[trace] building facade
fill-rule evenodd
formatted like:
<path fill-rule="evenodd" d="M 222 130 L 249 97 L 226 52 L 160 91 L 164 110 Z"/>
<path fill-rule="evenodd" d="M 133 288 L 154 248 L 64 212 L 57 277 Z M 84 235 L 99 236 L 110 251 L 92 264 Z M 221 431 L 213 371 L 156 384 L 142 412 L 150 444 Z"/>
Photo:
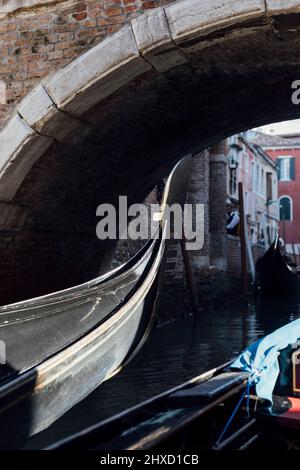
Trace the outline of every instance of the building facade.
<path fill-rule="evenodd" d="M 244 200 L 244 207 L 249 239 L 253 243 L 259 243 L 264 244 L 266 237 L 268 243 L 271 243 L 275 237 L 278 229 L 279 214 L 278 203 L 278 181 L 276 164 L 263 149 L 263 148 L 251 141 L 251 133 L 245 132 L 228 138 L 226 147 L 227 151 L 228 166 L 227 179 L 227 189 L 228 199 L 233 203 L 238 204 L 239 200 L 238 191 L 238 183 L 243 182 Z"/>
<path fill-rule="evenodd" d="M 285 137 L 268 135 L 257 132 L 253 136 L 253 141 L 260 145 L 271 158 L 278 168 L 278 180 L 280 227 L 280 235 L 286 243 L 286 251 L 291 254 L 300 255 L 300 200 L 299 196 L 300 192 L 300 136 L 291 136 Z"/>

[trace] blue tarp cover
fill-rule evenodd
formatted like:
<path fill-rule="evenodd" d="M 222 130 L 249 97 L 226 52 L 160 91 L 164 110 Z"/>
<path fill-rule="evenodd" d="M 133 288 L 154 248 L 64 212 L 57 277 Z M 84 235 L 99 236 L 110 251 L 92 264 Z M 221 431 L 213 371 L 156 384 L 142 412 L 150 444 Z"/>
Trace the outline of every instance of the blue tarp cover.
<path fill-rule="evenodd" d="M 231 366 L 231 368 L 238 369 L 249 372 L 251 383 L 255 384 L 257 396 L 268 400 L 272 403 L 272 395 L 279 372 L 279 364 L 278 360 L 279 352 L 292 344 L 296 343 L 300 336 L 300 318 L 282 327 L 260 340 L 259 340 L 246 349 Z"/>

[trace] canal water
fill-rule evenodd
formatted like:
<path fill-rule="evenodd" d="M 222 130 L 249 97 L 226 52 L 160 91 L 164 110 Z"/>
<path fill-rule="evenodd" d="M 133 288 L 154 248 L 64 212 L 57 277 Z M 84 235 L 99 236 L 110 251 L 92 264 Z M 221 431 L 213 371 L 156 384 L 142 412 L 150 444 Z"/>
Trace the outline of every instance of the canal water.
<path fill-rule="evenodd" d="M 222 364 L 238 355 L 241 350 L 259 338 L 279 327 L 299 317 L 299 306 L 294 302 L 272 302 L 268 301 L 257 304 L 253 303 L 249 305 L 248 309 L 240 305 L 234 305 L 221 309 L 202 313 L 197 318 L 191 317 L 173 322 L 154 329 L 146 344 L 129 365 L 116 376 L 103 384 L 96 390 L 45 431 L 34 437 L 26 444 L 25 448 L 30 449 L 41 448 L 83 428 L 94 424 L 169 388 L 177 385 L 209 369 Z"/>

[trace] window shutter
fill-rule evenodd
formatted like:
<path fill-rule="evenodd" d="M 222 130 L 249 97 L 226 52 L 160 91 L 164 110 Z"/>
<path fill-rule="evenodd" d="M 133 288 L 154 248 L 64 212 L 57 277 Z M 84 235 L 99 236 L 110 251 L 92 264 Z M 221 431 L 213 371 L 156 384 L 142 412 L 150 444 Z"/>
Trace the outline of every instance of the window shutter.
<path fill-rule="evenodd" d="M 291 158 L 290 159 L 290 179 L 293 180 L 295 179 L 295 158 L 293 157 Z"/>
<path fill-rule="evenodd" d="M 276 160 L 277 172 L 278 176 L 278 180 L 282 179 L 281 178 L 281 167 L 280 163 L 281 159 L 277 158 Z"/>

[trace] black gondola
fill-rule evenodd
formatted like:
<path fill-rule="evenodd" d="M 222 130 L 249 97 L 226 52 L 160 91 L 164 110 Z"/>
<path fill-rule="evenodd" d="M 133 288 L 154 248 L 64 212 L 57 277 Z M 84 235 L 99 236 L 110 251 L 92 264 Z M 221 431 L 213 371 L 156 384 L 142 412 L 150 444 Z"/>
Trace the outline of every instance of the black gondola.
<path fill-rule="evenodd" d="M 186 382 L 104 421 L 76 433 L 48 447 L 52 450 L 80 450 L 95 449 L 103 451 L 126 450 L 150 450 L 195 449 L 200 450 L 213 448 L 220 432 L 240 395 L 245 389 L 248 375 L 242 372 L 232 372 L 228 369 L 229 363 L 204 373 Z M 249 429 L 251 438 L 256 431 L 256 426 L 249 426 L 249 420 L 243 416 L 238 417 L 233 428 L 235 433 L 236 426 Z"/>
<path fill-rule="evenodd" d="M 300 319 L 282 327 L 251 345 L 233 362 L 225 364 L 200 375 L 184 383 L 93 426 L 84 429 L 49 446 L 48 449 L 73 450 L 97 449 L 102 451 L 127 450 L 152 450 L 159 451 L 178 450 L 204 450 L 285 449 L 300 449 Z M 295 337 L 299 337 L 298 341 L 294 342 Z"/>
<path fill-rule="evenodd" d="M 277 296 L 293 295 L 293 296 L 297 294 L 297 275 L 285 260 L 280 252 L 279 239 L 278 234 L 275 240 L 264 255 L 257 260 L 256 267 L 257 285 L 263 294 L 269 294 Z"/>
<path fill-rule="evenodd" d="M 146 339 L 153 321 L 159 288 L 165 249 L 165 234 L 167 227 L 167 220 L 164 216 L 164 210 L 167 204 L 184 204 L 191 157 L 186 157 L 177 164 L 168 178 L 161 207 L 163 215 L 157 238 L 151 241 L 128 263 L 98 278 L 79 286 L 34 299 L 0 307 L 0 339 L 6 350 L 6 364 L 0 364 L 0 447 L 5 448 L 19 446 L 25 439 L 47 427 L 97 387 L 101 383 L 116 374 L 134 355 Z"/>

